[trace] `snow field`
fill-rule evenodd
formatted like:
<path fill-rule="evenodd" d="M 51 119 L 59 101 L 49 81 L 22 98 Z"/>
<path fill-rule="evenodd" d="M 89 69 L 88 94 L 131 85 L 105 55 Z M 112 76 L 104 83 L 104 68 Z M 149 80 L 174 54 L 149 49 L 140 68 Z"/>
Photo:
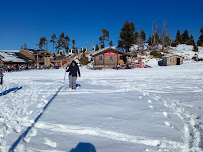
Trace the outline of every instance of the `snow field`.
<path fill-rule="evenodd" d="M 176 151 L 191 152 L 202 151 L 202 124 L 203 106 L 202 102 L 203 84 L 203 63 L 192 63 L 179 66 L 165 67 L 159 67 L 151 69 L 116 70 L 91 71 L 84 68 L 81 69 L 82 77 L 77 80 L 83 86 L 75 91 L 67 89 L 67 79 L 66 84 L 49 106 L 40 119 L 34 126 L 25 138 L 19 144 L 15 151 L 69 151 L 73 148 L 80 142 L 89 142 L 93 144 L 98 152 L 102 152 L 109 151 L 113 152 L 124 151 Z M 7 151 L 10 147 L 26 128 L 30 126 L 38 115 L 60 87 L 63 81 L 64 70 L 43 70 L 41 71 L 32 71 L 6 74 L 5 78 L 6 84 L 5 89 L 18 86 L 23 88 L 15 93 L 11 93 L 0 97 L 1 104 L 0 123 L 0 151 Z"/>

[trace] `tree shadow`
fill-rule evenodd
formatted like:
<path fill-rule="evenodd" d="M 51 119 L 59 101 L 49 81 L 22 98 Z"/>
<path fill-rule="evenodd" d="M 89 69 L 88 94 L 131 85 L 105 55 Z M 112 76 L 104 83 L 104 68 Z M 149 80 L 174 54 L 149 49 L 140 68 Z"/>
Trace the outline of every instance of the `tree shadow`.
<path fill-rule="evenodd" d="M 96 150 L 94 146 L 95 145 L 93 145 L 90 143 L 81 143 L 83 142 L 79 143 L 76 147 L 77 148 L 73 148 L 70 152 L 96 152 Z"/>
<path fill-rule="evenodd" d="M 13 88 L 3 91 L 5 92 L 0 93 L 0 97 L 1 96 L 5 95 L 11 92 L 15 92 L 14 93 L 23 88 L 21 87 L 15 87 L 17 88 Z"/>

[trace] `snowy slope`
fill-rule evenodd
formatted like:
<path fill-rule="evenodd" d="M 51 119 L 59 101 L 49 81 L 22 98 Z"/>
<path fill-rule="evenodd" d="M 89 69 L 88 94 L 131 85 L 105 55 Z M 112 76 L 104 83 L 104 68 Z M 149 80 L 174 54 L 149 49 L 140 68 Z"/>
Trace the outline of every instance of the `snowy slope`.
<path fill-rule="evenodd" d="M 42 116 L 24 138 L 18 144 L 16 151 L 27 151 L 32 152 L 49 151 L 62 152 L 69 151 L 76 146 L 79 142 L 92 143 L 95 147 L 97 152 L 112 152 L 127 151 L 125 152 L 138 151 L 140 152 L 149 151 L 155 152 L 160 151 L 183 152 L 198 152 L 202 151 L 203 109 L 202 97 L 203 91 L 203 63 L 192 63 L 179 66 L 161 67 L 145 69 L 121 70 L 89 70 L 81 68 L 82 77 L 77 80 L 83 86 L 75 91 L 67 89 L 68 83 L 56 94 L 63 82 L 64 70 L 50 70 L 32 71 L 13 73 L 5 73 L 5 83 L 4 90 L 9 88 L 22 87 L 22 89 L 15 92 L 11 92 L 3 96 L 0 96 L 0 152 L 8 151 L 11 146 L 26 129 L 34 123 L 34 119 L 42 112 Z M 54 98 L 44 113 L 42 109 L 54 96 Z"/>
<path fill-rule="evenodd" d="M 176 46 L 178 47 L 170 47 L 172 48 L 168 51 L 174 54 L 180 55 L 184 57 L 184 60 L 192 60 L 192 58 L 193 58 L 195 54 L 199 54 L 198 55 L 199 58 L 203 58 L 203 47 L 197 47 L 199 48 L 199 52 L 198 53 L 193 51 L 191 50 L 193 50 L 193 46 L 192 45 L 181 44 L 181 45 Z"/>

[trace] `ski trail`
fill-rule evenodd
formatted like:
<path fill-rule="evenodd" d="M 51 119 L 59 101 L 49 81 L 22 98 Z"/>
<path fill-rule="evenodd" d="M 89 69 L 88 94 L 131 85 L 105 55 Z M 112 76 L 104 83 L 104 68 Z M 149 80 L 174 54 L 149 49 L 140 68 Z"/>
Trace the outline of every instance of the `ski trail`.
<path fill-rule="evenodd" d="M 103 130 L 99 128 L 86 127 L 78 126 L 74 126 L 58 124 L 54 124 L 42 122 L 40 122 L 36 124 L 35 127 L 39 129 L 44 129 L 55 132 L 59 132 L 71 134 L 84 135 L 94 136 L 98 137 L 107 138 L 112 140 L 116 140 L 116 141 L 132 143 L 141 144 L 148 146 L 164 148 L 175 149 L 180 148 L 180 149 L 184 147 L 185 146 L 181 143 L 173 141 L 164 140 L 152 139 L 148 139 L 148 137 L 136 136 L 129 135 L 108 130 Z"/>

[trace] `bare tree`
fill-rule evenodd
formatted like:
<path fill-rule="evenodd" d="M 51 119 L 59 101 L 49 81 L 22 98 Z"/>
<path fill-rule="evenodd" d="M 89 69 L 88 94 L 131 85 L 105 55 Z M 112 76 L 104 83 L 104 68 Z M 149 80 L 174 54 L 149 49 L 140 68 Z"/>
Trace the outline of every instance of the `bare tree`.
<path fill-rule="evenodd" d="M 160 27 L 157 22 L 153 21 L 152 26 L 152 33 L 149 40 L 148 41 L 151 46 L 151 49 L 154 50 L 157 48 L 160 43 L 160 34 L 161 32 Z"/>
<path fill-rule="evenodd" d="M 140 53 L 143 54 L 144 54 L 144 41 L 141 35 L 141 31 L 139 27 L 138 29 L 136 41 L 137 46 L 138 44 L 138 51 L 142 52 Z"/>

